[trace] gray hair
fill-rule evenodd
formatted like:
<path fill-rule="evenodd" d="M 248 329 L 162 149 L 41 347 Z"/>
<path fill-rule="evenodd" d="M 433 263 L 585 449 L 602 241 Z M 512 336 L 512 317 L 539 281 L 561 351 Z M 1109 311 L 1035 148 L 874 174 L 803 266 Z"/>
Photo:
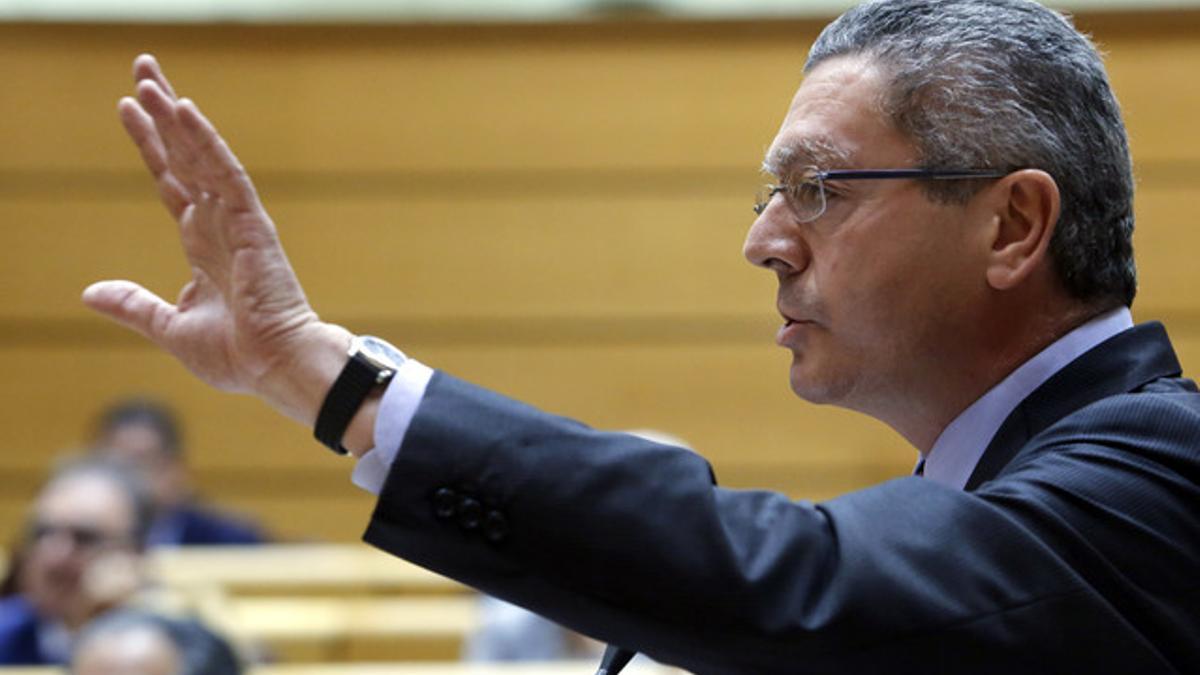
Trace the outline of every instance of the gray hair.
<path fill-rule="evenodd" d="M 145 630 L 158 635 L 172 650 L 180 663 L 179 675 L 241 675 L 244 670 L 234 650 L 227 641 L 196 620 L 185 618 L 174 618 L 137 609 L 115 609 L 103 614 L 86 625 L 74 641 L 69 673 L 75 673 L 78 656 L 91 644 L 100 645 L 131 632 Z"/>
<path fill-rule="evenodd" d="M 1132 247 L 1134 183 L 1126 133 L 1118 105 L 1096 46 L 1065 17 L 1029 0 L 871 0 L 850 10 L 826 27 L 809 52 L 805 73 L 831 57 L 863 55 L 884 72 L 889 82 L 880 105 L 893 124 L 916 144 L 924 168 L 1042 169 L 1053 177 L 1062 195 L 1061 215 L 1050 244 L 1050 254 L 1061 282 L 1073 297 L 1105 308 L 1131 304 L 1137 289 Z M 980 182 L 930 182 L 926 188 L 932 198 L 962 203 L 980 187 Z"/>

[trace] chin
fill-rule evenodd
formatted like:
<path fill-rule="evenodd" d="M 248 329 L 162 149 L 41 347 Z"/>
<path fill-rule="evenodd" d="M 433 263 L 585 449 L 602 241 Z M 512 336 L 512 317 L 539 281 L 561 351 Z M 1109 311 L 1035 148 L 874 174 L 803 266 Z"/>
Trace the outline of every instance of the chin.
<path fill-rule="evenodd" d="M 793 372 L 790 379 L 790 385 L 793 392 L 797 397 L 807 402 L 815 404 L 829 404 L 835 402 L 826 386 L 822 386 L 810 377 L 806 377 Z"/>
<path fill-rule="evenodd" d="M 797 356 L 789 373 L 791 388 L 795 395 L 806 402 L 821 405 L 844 405 L 851 387 L 847 378 L 841 377 L 812 368 L 812 363 L 800 363 Z"/>

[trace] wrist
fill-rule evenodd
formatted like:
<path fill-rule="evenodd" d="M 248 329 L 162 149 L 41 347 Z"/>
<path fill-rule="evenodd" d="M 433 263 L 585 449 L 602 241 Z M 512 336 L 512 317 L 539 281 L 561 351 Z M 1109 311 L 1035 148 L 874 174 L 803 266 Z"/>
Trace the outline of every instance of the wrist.
<path fill-rule="evenodd" d="M 341 372 L 326 393 L 314 425 L 314 437 L 337 454 L 362 455 L 373 446 L 374 425 L 383 391 L 406 359 L 403 353 L 382 339 L 367 334 L 353 337 Z"/>
<path fill-rule="evenodd" d="M 344 433 L 341 444 L 353 457 L 359 458 L 374 447 L 374 429 L 378 411 L 382 400 L 384 390 L 380 389 L 372 393 L 365 399 Z"/>
<path fill-rule="evenodd" d="M 287 357 L 260 381 L 257 394 L 275 409 L 311 428 L 314 424 L 325 396 L 345 365 L 353 334 L 341 326 L 318 321 L 289 347 Z"/>

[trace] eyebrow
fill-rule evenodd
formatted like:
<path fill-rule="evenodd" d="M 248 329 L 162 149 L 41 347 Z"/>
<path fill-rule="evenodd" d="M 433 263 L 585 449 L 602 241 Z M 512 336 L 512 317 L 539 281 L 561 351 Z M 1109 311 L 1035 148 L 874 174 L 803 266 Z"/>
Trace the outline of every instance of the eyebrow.
<path fill-rule="evenodd" d="M 849 165 L 849 153 L 826 137 L 805 137 L 775 146 L 769 150 L 762 164 L 762 171 L 777 177 L 783 177 L 791 170 L 800 167 L 815 166 L 825 169 L 833 167 L 843 167 Z"/>

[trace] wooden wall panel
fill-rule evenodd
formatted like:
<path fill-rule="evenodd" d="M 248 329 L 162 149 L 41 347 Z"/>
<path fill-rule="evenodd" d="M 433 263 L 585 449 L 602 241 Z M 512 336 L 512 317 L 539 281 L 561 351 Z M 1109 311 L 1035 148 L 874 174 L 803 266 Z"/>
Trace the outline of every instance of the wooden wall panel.
<path fill-rule="evenodd" d="M 802 24 L 785 39 L 777 27 L 655 29 L 598 25 L 551 27 L 336 27 L 273 29 L 222 27 L 75 27 L 9 26 L 0 33 L 0 74 L 19 85 L 5 93 L 14 117 L 0 137 L 7 151 L 0 167 L 61 169 L 134 167 L 135 158 L 110 122 L 115 98 L 128 90 L 128 60 L 140 50 L 154 50 L 173 73 L 182 93 L 201 101 L 252 167 L 358 172 L 379 170 L 536 169 L 728 166 L 731 160 L 754 167 L 799 77 L 800 52 L 816 25 Z M 70 91 L 73 105 L 61 106 L 64 91 Z"/>
<path fill-rule="evenodd" d="M 755 180 L 750 175 L 704 193 L 666 188 L 662 194 L 513 195 L 484 198 L 346 198 L 314 201 L 287 194 L 268 202 L 290 256 L 318 310 L 372 322 L 399 316 L 409 320 L 537 318 L 704 317 L 771 318 L 775 277 L 746 263 L 741 253 Z M 0 297 L 0 318 L 91 318 L 77 296 L 90 281 L 116 276 L 136 279 L 171 299 L 187 277 L 172 221 L 148 196 L 143 201 L 24 200 L 0 201 L 0 221 L 21 232 L 0 249 L 6 291 Z M 1135 244 L 1140 270 L 1139 309 L 1159 313 L 1193 312 L 1197 298 L 1178 289 L 1200 288 L 1200 267 L 1191 263 L 1200 245 L 1200 228 L 1192 225 L 1192 207 L 1200 201 L 1200 185 L 1144 181 L 1138 194 Z"/>
<path fill-rule="evenodd" d="M 7 432 L 0 449 L 0 541 L 11 532 L 53 455 L 83 442 L 89 420 L 105 401 L 128 392 L 159 393 L 184 413 L 199 488 L 224 503 L 252 512 L 287 537 L 357 538 L 372 500 L 348 483 L 349 467 L 258 403 L 209 391 L 140 339 L 91 317 L 77 302 L 82 287 L 100 277 L 135 277 L 171 298 L 186 276 L 173 232 L 115 121 L 114 99 L 128 90 L 128 60 L 140 50 L 158 51 L 185 93 L 198 99 L 234 143 L 255 176 L 313 300 L 326 316 L 361 331 L 388 335 L 425 362 L 604 428 L 658 427 L 684 436 L 711 458 L 724 485 L 775 489 L 816 500 L 908 471 L 914 454 L 896 434 L 860 415 L 798 403 L 786 388 L 786 354 L 774 347 L 773 280 L 739 256 L 761 157 L 795 88 L 805 47 L 820 26 L 810 23 L 615 23 L 545 26 L 400 26 L 314 27 L 0 25 L 0 111 L 0 238 L 0 423 Z M 1186 366 L 1200 367 L 1200 271 L 1191 258 L 1200 245 L 1193 207 L 1200 199 L 1200 138 L 1193 128 L 1200 95 L 1193 73 L 1200 62 L 1200 11 L 1173 14 L 1081 17 L 1107 52 L 1112 77 L 1127 114 L 1139 178 L 1137 249 L 1142 283 L 1135 315 L 1167 322 Z"/>
<path fill-rule="evenodd" d="M 904 443 L 882 427 L 846 412 L 802 404 L 789 395 L 787 384 L 788 354 L 768 344 L 772 329 L 764 327 L 762 344 L 695 345 L 682 341 L 662 344 L 494 345 L 471 344 L 455 346 L 408 343 L 414 357 L 560 414 L 581 418 L 600 428 L 660 427 L 692 441 L 716 461 L 780 463 L 796 456 L 833 463 L 863 453 L 875 458 Z M 109 349 L 9 348 L 0 353 L 0 367 L 12 381 L 24 384 L 5 389 L 0 421 L 10 431 L 7 443 L 30 451 L 2 453 L 0 467 L 37 468 L 56 449 L 79 444 L 96 404 L 130 389 L 177 392 L 192 414 L 188 434 L 197 467 L 251 470 L 257 468 L 316 471 L 345 463 L 313 444 L 304 429 L 265 414 L 265 407 L 246 399 L 210 393 L 200 385 L 191 386 L 183 369 L 150 349 Z M 72 387 L 37 376 L 47 363 L 72 373 Z M 57 415 L 59 422 L 53 428 L 32 428 L 23 421 L 34 408 L 42 419 Z"/>
<path fill-rule="evenodd" d="M 137 164 L 112 120 L 114 100 L 128 90 L 128 60 L 139 50 L 154 50 L 167 63 L 184 93 L 197 98 L 234 142 L 248 164 L 260 170 L 385 171 L 433 172 L 468 168 L 546 170 L 756 166 L 798 80 L 804 50 L 819 25 L 809 22 L 782 23 L 431 27 L 300 27 L 296 28 L 0 25 L 0 74 L 8 84 L 0 98 L 9 117 L 0 133 L 0 169 L 130 169 Z M 1192 29 L 1200 27 L 1193 15 L 1184 13 L 1124 25 L 1111 19 L 1081 22 L 1094 27 L 1127 115 L 1137 155 L 1143 162 L 1190 159 L 1200 155 L 1200 141 L 1187 114 L 1200 104 L 1200 88 L 1192 75 L 1200 54 Z"/>
<path fill-rule="evenodd" d="M 771 311 L 774 277 L 747 264 L 741 254 L 755 183 L 750 175 L 743 191 L 724 189 L 711 194 L 535 196 L 446 199 L 346 199 L 314 202 L 296 198 L 271 199 L 270 207 L 292 259 L 317 307 L 344 315 L 368 318 L 399 316 L 429 317 L 718 314 Z M 91 280 L 113 276 L 135 278 L 171 298 L 187 276 L 172 220 L 152 203 L 29 201 L 0 203 L 0 219 L 24 230 L 0 251 L 8 291 L 0 299 L 0 316 L 86 317 L 78 295 Z M 758 302 L 747 308 L 747 296 Z"/>

